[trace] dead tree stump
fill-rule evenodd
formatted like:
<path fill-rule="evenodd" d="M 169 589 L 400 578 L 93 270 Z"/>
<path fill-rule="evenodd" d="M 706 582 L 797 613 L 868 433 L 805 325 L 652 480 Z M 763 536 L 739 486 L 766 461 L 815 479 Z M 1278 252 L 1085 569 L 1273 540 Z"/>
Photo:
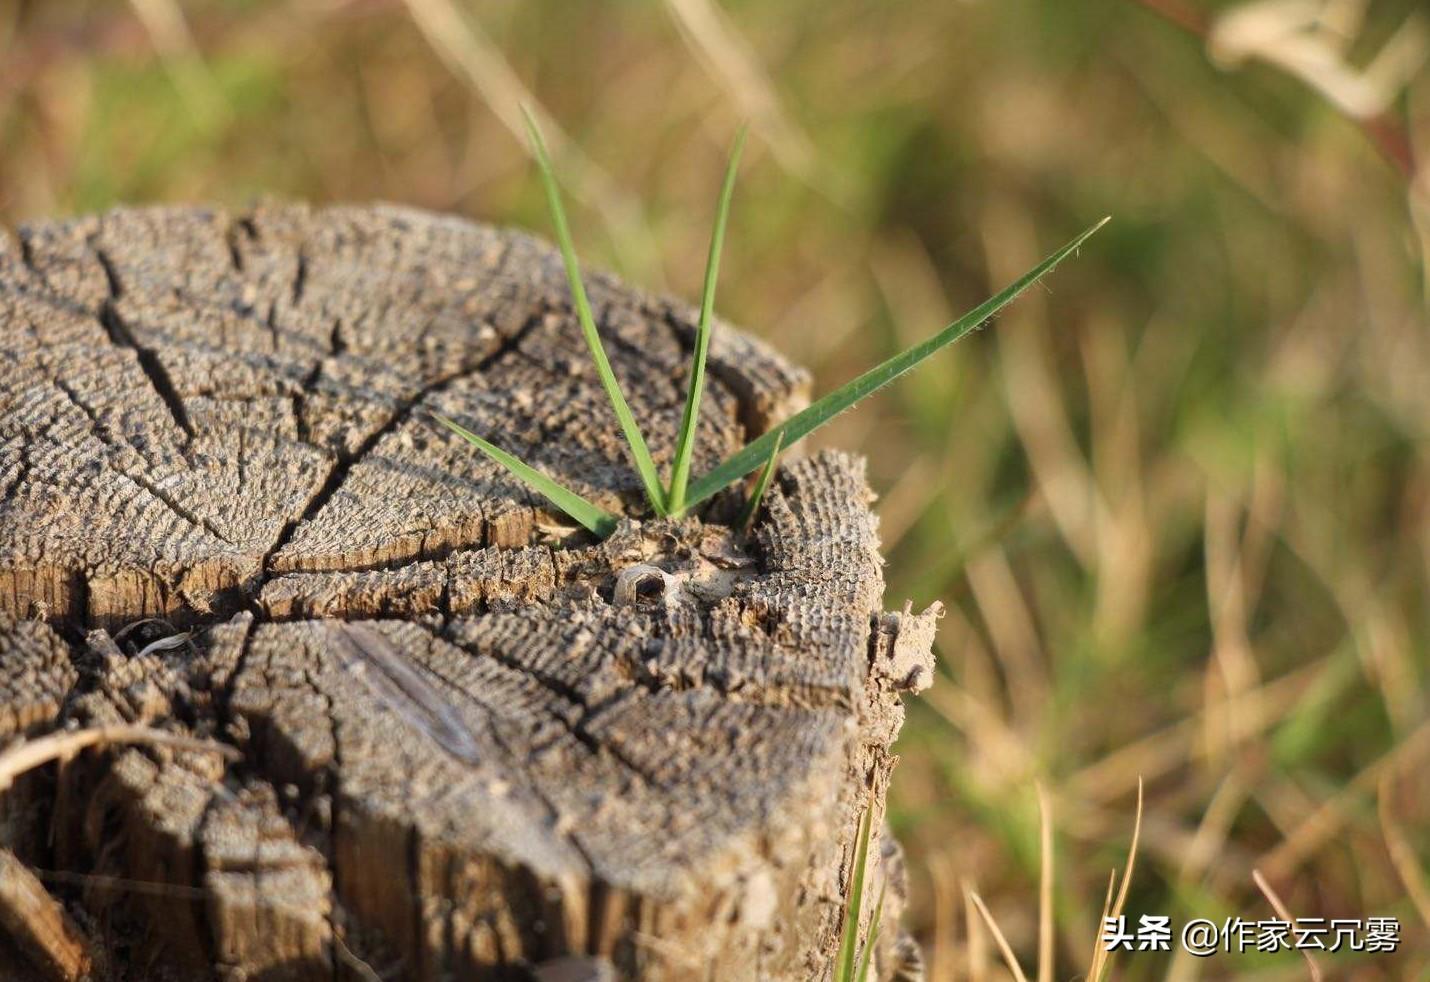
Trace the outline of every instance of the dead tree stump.
<path fill-rule="evenodd" d="M 640 517 L 640 489 L 574 321 L 557 255 L 533 237 L 404 209 L 264 206 L 238 217 L 197 209 L 140 210 L 28 227 L 0 240 L 0 734 L 7 746 L 57 730 L 136 724 L 236 747 L 238 759 L 161 744 L 102 745 L 23 773 L 0 797 L 0 846 L 20 857 L 84 937 L 98 976 L 115 979 L 821 979 L 830 975 L 860 813 L 880 814 L 905 692 L 930 682 L 933 612 L 882 614 L 881 560 L 860 461 L 834 452 L 784 465 L 749 537 L 725 527 L 734 496 L 685 521 L 630 520 L 599 544 L 427 417 L 438 410 L 497 440 L 613 511 Z M 619 378 L 660 462 L 671 457 L 693 330 L 691 310 L 593 275 L 592 299 Z M 802 400 L 806 377 L 759 344 L 723 326 L 715 341 L 695 471 L 713 464 Z M 896 929 L 905 894 L 895 845 L 876 831 L 870 882 L 889 882 L 877 977 L 908 977 L 911 951 Z M 60 946 L 17 972 L 66 977 L 63 930 L 36 937 L 0 929 L 0 962 Z"/>

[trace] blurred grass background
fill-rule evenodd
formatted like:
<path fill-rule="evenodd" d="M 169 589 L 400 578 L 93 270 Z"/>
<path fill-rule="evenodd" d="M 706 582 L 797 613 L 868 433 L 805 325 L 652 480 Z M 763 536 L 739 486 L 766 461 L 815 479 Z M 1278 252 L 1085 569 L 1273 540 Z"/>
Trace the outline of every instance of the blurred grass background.
<path fill-rule="evenodd" d="M 1232 30 L 1249 5 L 1202 0 L 721 0 L 483 0 L 9 0 L 0 6 L 0 220 L 8 225 L 128 203 L 203 200 L 241 206 L 260 193 L 322 201 L 384 198 L 547 231 L 537 180 L 510 128 L 518 99 L 534 98 L 556 137 L 584 255 L 644 286 L 696 297 L 727 142 L 743 117 L 755 126 L 732 218 L 718 309 L 813 369 L 823 390 L 952 319 L 1105 213 L 1116 221 L 1011 314 L 838 423 L 821 440 L 867 453 L 888 561 L 889 603 L 944 601 L 939 682 L 910 708 L 890 814 L 907 849 L 915 896 L 910 919 L 935 980 L 1007 976 L 967 896 L 981 894 L 1030 974 L 1036 960 L 1040 855 L 1036 786 L 1047 789 L 1055 840 L 1055 979 L 1086 972 L 1110 869 L 1124 867 L 1140 776 L 1147 784 L 1142 846 L 1126 912 L 1188 917 L 1275 916 L 1251 878 L 1258 868 L 1297 916 L 1400 918 L 1403 938 L 1397 954 L 1317 956 L 1325 978 L 1430 979 L 1430 712 L 1430 328 L 1426 291 L 1430 182 L 1430 75 L 1414 57 L 1414 0 L 1322 1 L 1327 58 L 1295 59 L 1303 33 L 1276 32 L 1297 1 Z M 1117 978 L 1305 978 L 1299 956 L 1222 955 L 1210 960 L 1144 953 L 1117 958 Z M 1405 62 L 1355 76 L 1388 46 Z M 1228 69 L 1238 42 L 1263 55 Z"/>

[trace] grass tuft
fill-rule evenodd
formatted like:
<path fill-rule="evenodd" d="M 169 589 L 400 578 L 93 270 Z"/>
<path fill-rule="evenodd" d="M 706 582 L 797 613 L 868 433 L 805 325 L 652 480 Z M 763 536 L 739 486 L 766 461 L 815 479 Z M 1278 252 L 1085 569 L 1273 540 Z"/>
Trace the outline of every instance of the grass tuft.
<path fill-rule="evenodd" d="M 927 339 L 908 348 L 831 393 L 749 443 L 693 484 L 688 484 L 712 327 L 715 286 L 733 189 L 747 132 L 742 128 L 733 144 L 717 206 L 708 258 L 691 373 L 668 490 L 661 485 L 654 460 L 628 406 L 604 350 L 586 294 L 554 171 L 540 131 L 531 113 L 523 109 L 531 146 L 543 183 L 578 319 L 598 374 L 626 438 L 649 503 L 657 516 L 679 515 L 747 476 L 763 464 L 765 468 L 741 518 L 741 527 L 749 523 L 765 491 L 781 447 L 794 443 L 949 345 L 977 329 L 1053 269 L 1110 219 L 1103 219 L 1038 264 L 1011 285 Z M 618 519 L 486 440 L 439 416 L 439 421 L 540 492 L 564 512 L 600 537 L 610 533 Z"/>

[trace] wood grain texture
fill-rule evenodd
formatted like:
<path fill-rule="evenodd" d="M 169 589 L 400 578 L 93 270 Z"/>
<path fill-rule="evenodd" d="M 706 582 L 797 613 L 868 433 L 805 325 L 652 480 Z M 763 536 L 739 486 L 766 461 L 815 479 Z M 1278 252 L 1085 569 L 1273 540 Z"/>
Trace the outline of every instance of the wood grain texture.
<path fill-rule="evenodd" d="M 169 746 L 95 748 L 23 779 L 0 800 L 0 846 L 47 870 L 115 979 L 495 978 L 818 979 L 830 972 L 860 811 L 881 812 L 905 693 L 930 683 L 934 610 L 885 614 L 876 527 L 859 459 L 831 452 L 783 466 L 748 537 L 730 533 L 734 494 L 685 521 L 653 520 L 574 322 L 557 255 L 533 237 L 387 206 L 321 209 L 266 204 L 239 216 L 198 209 L 144 209 L 25 228 L 0 246 L 0 741 L 63 727 L 140 723 L 238 747 L 241 761 Z M 670 465 L 694 311 L 593 275 L 589 292 L 616 371 L 660 465 Z M 724 325 L 716 334 L 695 462 L 696 474 L 805 402 L 806 375 Z M 491 462 L 430 421 L 434 410 L 490 437 L 626 519 L 609 539 L 596 543 Z M 896 928 L 905 893 L 896 845 L 882 835 L 875 875 L 891 879 L 878 977 L 914 971 Z"/>

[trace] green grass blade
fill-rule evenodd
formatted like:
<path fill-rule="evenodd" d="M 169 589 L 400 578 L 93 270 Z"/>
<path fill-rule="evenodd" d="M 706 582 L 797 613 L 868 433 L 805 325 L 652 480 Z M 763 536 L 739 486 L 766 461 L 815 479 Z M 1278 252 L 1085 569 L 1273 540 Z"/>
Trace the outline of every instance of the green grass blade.
<path fill-rule="evenodd" d="M 782 446 L 782 439 L 777 439 L 774 444 L 769 457 L 760 475 L 748 501 L 735 528 L 743 531 L 749 527 L 757 512 L 761 501 L 767 490 L 776 467 L 777 458 Z"/>
<path fill-rule="evenodd" d="M 873 954 L 879 938 L 885 894 L 886 883 L 882 883 L 880 889 L 874 910 L 869 931 L 855 976 L 854 982 L 867 982 Z"/>
<path fill-rule="evenodd" d="M 633 460 L 653 509 L 660 515 L 666 514 L 665 494 L 654 462 L 615 377 L 599 336 L 581 276 L 578 262 L 561 200 L 560 192 L 544 141 L 530 111 L 524 106 L 523 111 L 532 151 L 536 160 L 552 216 L 553 223 L 579 322 L 602 384 L 609 398 L 629 446 Z"/>
<path fill-rule="evenodd" d="M 849 897 L 846 906 L 845 920 L 834 978 L 838 982 L 854 982 L 855 957 L 872 819 L 872 803 L 861 817 L 856 844 L 855 864 Z"/>
<path fill-rule="evenodd" d="M 669 511 L 676 515 L 682 510 L 689 476 L 711 335 L 715 291 L 728 216 L 740 159 L 748 130 L 742 125 L 732 147 L 717 207 L 708 256 L 688 391 L 680 427 L 667 501 Z"/>
<path fill-rule="evenodd" d="M 698 504 L 756 469 L 768 458 L 772 446 L 778 440 L 789 446 L 872 393 L 905 373 L 936 352 L 973 331 L 1055 267 L 1109 220 L 1104 219 L 1055 252 L 1008 287 L 932 336 L 885 361 L 749 443 L 692 485 L 687 495 L 686 508 Z"/>
<path fill-rule="evenodd" d="M 434 413 L 434 418 L 444 426 L 473 445 L 544 496 L 563 512 L 598 536 L 604 537 L 612 531 L 617 523 L 617 518 L 576 493 L 571 491 L 497 446 L 467 430 L 448 418 Z"/>

